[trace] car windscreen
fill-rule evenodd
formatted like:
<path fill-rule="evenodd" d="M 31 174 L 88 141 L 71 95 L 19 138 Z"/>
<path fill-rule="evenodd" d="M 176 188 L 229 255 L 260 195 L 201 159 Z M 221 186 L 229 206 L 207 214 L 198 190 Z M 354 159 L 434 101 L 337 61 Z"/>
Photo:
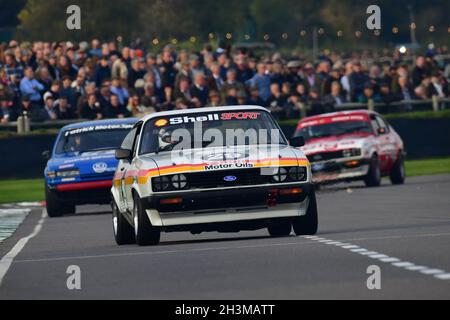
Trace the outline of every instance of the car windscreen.
<path fill-rule="evenodd" d="M 124 128 L 104 130 L 96 130 L 83 132 L 83 130 L 73 131 L 68 131 L 62 134 L 56 147 L 55 154 L 62 154 L 71 152 L 80 153 L 108 150 L 112 150 L 120 148 L 121 144 L 131 128 L 131 125 L 130 128 Z"/>
<path fill-rule="evenodd" d="M 372 133 L 372 129 L 369 123 L 365 121 L 344 121 L 340 122 L 334 122 L 330 123 L 313 125 L 304 127 L 297 131 L 295 135 L 296 137 L 303 136 L 306 142 L 307 141 L 314 139 L 345 135 L 348 134 L 368 134 Z"/>
<path fill-rule="evenodd" d="M 268 112 L 262 111 L 232 111 L 228 112 L 221 112 L 199 113 L 176 116 L 156 118 L 146 122 L 143 132 L 140 147 L 140 154 L 156 153 L 166 151 L 170 151 L 177 147 L 181 149 L 209 147 L 250 145 L 269 144 L 281 144 L 286 145 L 287 141 L 276 123 Z"/>

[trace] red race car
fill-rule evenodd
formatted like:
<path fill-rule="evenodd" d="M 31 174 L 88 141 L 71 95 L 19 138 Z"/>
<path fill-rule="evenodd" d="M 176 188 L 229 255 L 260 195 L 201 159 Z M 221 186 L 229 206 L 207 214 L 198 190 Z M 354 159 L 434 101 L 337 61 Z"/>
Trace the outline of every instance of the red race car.
<path fill-rule="evenodd" d="M 302 149 L 307 156 L 311 163 L 314 181 L 319 184 L 343 181 L 363 180 L 367 186 L 372 187 L 380 186 L 382 176 L 389 176 L 392 184 L 403 184 L 405 180 L 405 170 L 404 165 L 405 151 L 403 142 L 401 138 L 382 116 L 375 112 L 364 111 L 348 111 L 321 115 L 303 119 L 299 124 L 294 137 L 303 136 L 307 144 Z"/>

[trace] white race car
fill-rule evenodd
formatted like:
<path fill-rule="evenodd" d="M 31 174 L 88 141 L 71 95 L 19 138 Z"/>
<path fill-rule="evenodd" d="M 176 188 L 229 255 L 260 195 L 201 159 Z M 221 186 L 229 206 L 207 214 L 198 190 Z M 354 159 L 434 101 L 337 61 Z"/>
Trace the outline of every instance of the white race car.
<path fill-rule="evenodd" d="M 292 230 L 298 235 L 309 235 L 316 234 L 318 226 L 317 206 L 309 162 L 303 152 L 297 148 L 304 145 L 304 138 L 294 138 L 289 143 L 268 111 L 264 108 L 239 106 L 167 112 L 150 115 L 138 122 L 126 138 L 115 156 L 120 160 L 112 188 L 113 225 L 116 242 L 120 245 L 134 243 L 141 245 L 155 245 L 159 243 L 161 232 L 188 231 L 194 234 L 211 231 L 234 232 L 267 228 L 272 236 L 288 236 Z"/>

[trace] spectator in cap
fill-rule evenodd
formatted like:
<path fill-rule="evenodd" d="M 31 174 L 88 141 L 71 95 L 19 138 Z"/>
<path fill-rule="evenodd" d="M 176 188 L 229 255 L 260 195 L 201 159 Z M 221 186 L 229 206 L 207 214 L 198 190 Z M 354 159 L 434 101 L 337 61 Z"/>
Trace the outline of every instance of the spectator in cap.
<path fill-rule="evenodd" d="M 244 91 L 239 91 L 237 94 L 237 105 L 248 105 L 248 101 L 246 92 Z"/>
<path fill-rule="evenodd" d="M 209 101 L 210 101 L 208 105 L 206 106 L 211 107 L 216 107 L 221 106 L 221 98 L 219 92 L 215 90 L 211 90 L 209 94 Z"/>
<path fill-rule="evenodd" d="M 111 79 L 111 70 L 109 66 L 108 56 L 102 56 L 102 57 L 97 64 L 94 73 L 93 77 L 97 87 L 101 87 L 105 80 L 110 79 Z"/>
<path fill-rule="evenodd" d="M 249 91 L 250 93 L 250 95 L 248 99 L 248 103 L 249 105 L 258 106 L 264 106 L 265 104 L 265 102 L 260 98 L 259 91 L 257 87 L 250 87 Z"/>
<path fill-rule="evenodd" d="M 69 76 L 65 76 L 62 80 L 62 87 L 59 93 L 61 97 L 62 96 L 65 96 L 68 100 L 69 104 L 73 106 L 77 105 L 77 97 L 75 91 L 72 87 L 72 80 Z"/>

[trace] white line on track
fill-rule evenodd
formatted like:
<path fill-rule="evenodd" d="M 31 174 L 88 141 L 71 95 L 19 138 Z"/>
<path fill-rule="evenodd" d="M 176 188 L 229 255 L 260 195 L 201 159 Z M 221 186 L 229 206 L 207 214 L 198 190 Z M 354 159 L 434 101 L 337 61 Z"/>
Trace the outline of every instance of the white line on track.
<path fill-rule="evenodd" d="M 329 239 L 320 238 L 321 240 L 317 242 L 317 238 L 303 237 L 304 238 L 318 243 L 330 245 L 334 245 L 343 249 L 348 250 L 351 252 L 366 256 L 369 258 L 379 260 L 380 262 L 389 263 L 393 266 L 406 269 L 405 270 L 418 272 L 424 275 L 433 276 L 437 279 L 442 280 L 450 280 L 450 274 L 445 271 L 441 269 L 429 268 L 425 266 L 415 265 L 414 263 L 401 261 L 400 259 L 393 257 L 380 253 L 374 251 L 370 251 L 357 245 L 353 245 L 349 243 L 344 243 L 337 241 L 330 240 L 326 242 Z M 428 236 L 434 236 L 433 234 Z"/>
<path fill-rule="evenodd" d="M 34 229 L 32 233 L 26 237 L 20 239 L 15 245 L 0 261 L 0 286 L 1 286 L 3 279 L 17 255 L 21 252 L 30 239 L 31 239 L 38 235 L 42 228 L 45 218 L 47 214 L 45 208 L 42 213 L 41 217 Z"/>

